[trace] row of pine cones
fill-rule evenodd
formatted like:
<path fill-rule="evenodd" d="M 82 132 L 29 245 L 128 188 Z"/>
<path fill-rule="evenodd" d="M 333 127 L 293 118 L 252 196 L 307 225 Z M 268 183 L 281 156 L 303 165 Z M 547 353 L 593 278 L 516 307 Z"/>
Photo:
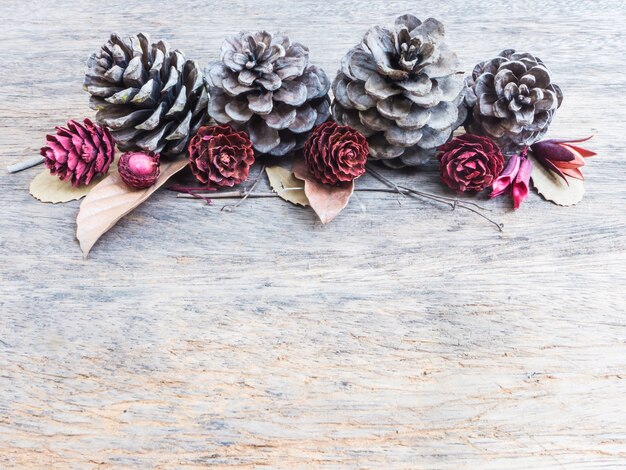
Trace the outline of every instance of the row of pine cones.
<path fill-rule="evenodd" d="M 210 63 L 203 73 L 196 62 L 189 60 L 178 50 L 172 50 L 163 40 L 152 44 L 144 33 L 124 39 L 114 34 L 89 60 L 84 85 L 90 95 L 98 123 L 109 128 L 121 150 L 140 149 L 170 156 L 185 152 L 190 139 L 209 119 L 247 132 L 257 153 L 282 156 L 302 148 L 312 129 L 333 117 L 338 123 L 352 126 L 368 139 L 371 158 L 392 167 L 420 165 L 433 158 L 438 147 L 450 140 L 455 129 L 464 124 L 468 132 L 489 136 L 497 142 L 505 153 L 513 153 L 538 140 L 544 135 L 562 99 L 562 92 L 552 81 L 549 71 L 540 59 L 530 54 L 506 50 L 493 59 L 477 64 L 470 78 L 464 79 L 457 56 L 445 45 L 443 25 L 432 17 L 423 22 L 411 15 L 398 17 L 393 28 L 374 26 L 342 59 L 340 70 L 332 83 L 333 101 L 329 97 L 331 82 L 323 70 L 310 62 L 308 48 L 284 35 L 264 32 L 242 33 L 228 37 L 222 45 L 220 60 Z"/>

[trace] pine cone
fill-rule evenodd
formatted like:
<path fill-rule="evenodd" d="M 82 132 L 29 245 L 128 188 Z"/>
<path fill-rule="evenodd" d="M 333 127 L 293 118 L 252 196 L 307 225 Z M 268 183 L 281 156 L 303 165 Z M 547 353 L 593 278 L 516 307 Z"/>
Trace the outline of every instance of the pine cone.
<path fill-rule="evenodd" d="M 380 160 L 392 167 L 422 164 L 434 157 L 438 146 L 448 141 L 452 133 L 465 119 L 466 111 L 462 103 L 463 78 L 459 73 L 458 59 L 442 41 L 444 36 L 444 26 L 432 17 L 423 22 L 411 15 L 405 15 L 396 19 L 394 30 L 377 26 L 370 29 L 361 43 L 351 49 L 342 60 L 341 68 L 333 84 L 334 95 L 333 114 L 337 122 L 353 127 L 366 136 L 370 146 L 370 158 Z"/>
<path fill-rule="evenodd" d="M 98 110 L 96 117 L 98 123 L 110 128 L 120 149 L 152 151 L 167 157 L 185 152 L 190 136 L 195 134 L 206 118 L 206 108 L 208 100 L 201 71 L 194 61 L 187 60 L 179 50 L 171 51 L 164 41 L 151 44 L 145 34 L 132 35 L 126 42 L 114 33 L 108 42 L 88 59 L 84 87 L 91 95 L 91 108 Z"/>
<path fill-rule="evenodd" d="M 68 121 L 66 128 L 60 126 L 56 128 L 56 135 L 46 135 L 46 146 L 41 148 L 40 153 L 45 159 L 45 165 L 50 171 L 52 175 L 58 175 L 61 180 L 65 181 L 70 180 L 72 186 L 88 185 L 95 176 L 106 173 L 114 159 L 115 145 L 111 135 L 108 129 L 94 125 L 89 119 L 85 119 L 82 124 L 73 120 Z"/>
<path fill-rule="evenodd" d="M 488 136 L 495 140 L 505 154 L 515 153 L 541 139 L 547 131 L 556 110 L 561 104 L 563 96 L 560 88 L 552 82 L 550 72 L 540 59 L 528 53 L 517 53 L 513 50 L 505 50 L 494 59 L 482 62 L 475 66 L 471 78 L 466 79 L 468 87 L 465 96 L 465 103 L 471 110 L 466 127 L 468 132 Z"/>
<path fill-rule="evenodd" d="M 255 150 L 260 153 L 281 156 L 302 147 L 313 127 L 327 120 L 330 114 L 328 92 L 330 85 L 327 75 L 321 68 L 309 64 L 309 50 L 300 43 L 291 43 L 289 37 L 282 35 L 273 35 L 263 31 L 254 33 L 243 32 L 225 39 L 221 49 L 221 60 L 209 64 L 205 72 L 209 86 L 210 101 L 208 114 L 219 124 L 228 124 L 239 130 L 245 130 L 249 135 Z"/>

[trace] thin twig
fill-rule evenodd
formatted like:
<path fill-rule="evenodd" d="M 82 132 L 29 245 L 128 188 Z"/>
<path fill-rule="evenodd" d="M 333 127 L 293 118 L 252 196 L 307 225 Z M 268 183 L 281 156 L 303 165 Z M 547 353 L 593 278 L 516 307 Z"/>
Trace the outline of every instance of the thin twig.
<path fill-rule="evenodd" d="M 253 193 L 251 194 L 244 191 L 229 191 L 225 192 L 211 193 L 208 197 L 211 199 L 241 199 L 247 196 L 247 197 L 252 199 L 257 198 L 262 198 L 279 197 L 279 195 L 274 193 Z M 196 193 L 192 194 L 186 193 L 180 193 L 175 197 L 186 199 L 193 199 L 201 195 Z"/>
<path fill-rule="evenodd" d="M 235 204 L 226 205 L 221 208 L 221 211 L 231 212 L 241 205 L 251 194 L 254 190 L 260 181 L 263 174 L 265 170 L 265 165 L 262 165 L 261 169 L 255 178 L 252 185 L 249 190 L 246 190 L 243 197 Z"/>
<path fill-rule="evenodd" d="M 393 188 L 398 192 L 411 194 L 436 201 L 450 206 L 454 210 L 458 207 L 468 210 L 478 215 L 496 226 L 501 233 L 503 230 L 503 224 L 491 219 L 477 210 L 469 206 L 474 206 L 481 210 L 489 210 L 474 203 L 461 201 L 456 198 L 451 198 L 444 196 L 440 196 L 420 191 L 403 186 L 399 186 L 379 173 L 368 165 L 368 172 L 372 174 L 375 178 Z"/>
<path fill-rule="evenodd" d="M 41 164 L 45 161 L 45 157 L 38 156 L 37 157 L 33 157 L 24 161 L 17 163 L 7 167 L 7 173 L 15 173 Z"/>

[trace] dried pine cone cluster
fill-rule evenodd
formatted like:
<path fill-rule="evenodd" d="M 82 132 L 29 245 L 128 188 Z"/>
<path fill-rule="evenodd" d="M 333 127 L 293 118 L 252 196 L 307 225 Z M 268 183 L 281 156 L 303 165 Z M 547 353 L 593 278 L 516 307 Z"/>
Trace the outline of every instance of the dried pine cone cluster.
<path fill-rule="evenodd" d="M 325 72 L 317 66 L 309 64 L 309 50 L 300 43 L 292 43 L 286 35 L 275 35 L 263 31 L 254 33 L 243 32 L 225 39 L 221 51 L 221 60 L 209 64 L 206 73 L 210 93 L 209 115 L 220 124 L 228 124 L 248 133 L 255 149 L 258 153 L 281 156 L 302 147 L 313 127 L 327 120 L 330 114 L 328 92 L 330 84 Z"/>
<path fill-rule="evenodd" d="M 471 109 L 466 128 L 468 132 L 488 136 L 496 141 L 504 153 L 514 153 L 538 141 L 546 132 L 556 110 L 561 104 L 563 96 L 560 88 L 552 82 L 550 72 L 540 59 L 528 53 L 517 53 L 513 50 L 504 50 L 496 58 L 477 64 L 467 81 L 468 87 L 465 98 L 467 106 Z"/>
<path fill-rule="evenodd" d="M 445 143 L 454 131 L 465 119 L 466 110 L 462 103 L 463 80 L 456 55 L 443 43 L 444 27 L 439 21 L 430 18 L 423 22 L 410 14 L 397 18 L 393 29 L 376 26 L 367 32 L 362 42 L 350 50 L 343 59 L 339 73 L 333 83 L 334 101 L 333 114 L 337 122 L 356 128 L 368 138 L 371 159 L 382 160 L 387 166 L 398 167 L 423 163 L 434 157 L 437 147 Z"/>
<path fill-rule="evenodd" d="M 107 43 L 89 58 L 84 84 L 85 89 L 92 95 L 91 106 L 98 111 L 96 116 L 97 122 L 110 128 L 118 146 L 123 150 L 141 149 L 167 155 L 175 155 L 185 152 L 189 138 L 195 134 L 205 119 L 208 98 L 203 81 L 202 72 L 194 61 L 189 60 L 178 50 L 170 50 L 164 40 L 151 44 L 146 34 L 139 34 L 124 40 L 114 33 Z"/>

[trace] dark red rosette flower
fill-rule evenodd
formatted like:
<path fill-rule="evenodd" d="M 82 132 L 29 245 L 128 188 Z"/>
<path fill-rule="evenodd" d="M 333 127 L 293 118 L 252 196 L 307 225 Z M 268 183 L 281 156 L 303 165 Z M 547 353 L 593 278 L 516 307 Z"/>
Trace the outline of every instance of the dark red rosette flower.
<path fill-rule="evenodd" d="M 213 183 L 218 186 L 232 186 L 242 183 L 248 176 L 249 170 L 255 159 L 251 141 L 245 131 L 238 132 L 229 125 L 209 126 L 201 127 L 198 132 L 191 140 L 189 146 L 189 152 L 190 168 L 198 181 L 205 184 Z"/>
<path fill-rule="evenodd" d="M 56 135 L 46 135 L 46 146 L 41 148 L 40 153 L 45 159 L 45 165 L 50 171 L 52 175 L 58 175 L 61 180 L 65 181 L 69 180 L 74 187 L 81 185 L 88 185 L 96 175 L 106 173 L 114 159 L 115 147 L 113 138 L 107 128 L 97 126 L 90 119 L 85 119 L 82 124 L 73 120 L 68 121 L 67 127 L 56 127 Z"/>
<path fill-rule="evenodd" d="M 464 134 L 439 147 L 438 157 L 440 164 L 441 179 L 450 188 L 460 192 L 471 191 L 479 192 L 491 185 L 500 174 L 504 166 L 505 159 L 500 149 L 494 141 L 487 137 L 470 134 Z"/>
<path fill-rule="evenodd" d="M 365 166 L 369 150 L 368 142 L 363 135 L 351 127 L 339 125 L 333 122 L 326 122 L 316 128 L 306 142 L 304 148 L 305 161 L 309 171 L 321 183 L 333 185 L 351 181 L 365 173 Z"/>
<path fill-rule="evenodd" d="M 118 162 L 118 168 L 119 174 L 124 183 L 131 188 L 140 189 L 147 188 L 155 184 L 160 173 L 160 155 L 152 152 L 140 151 L 123 153 Z"/>

